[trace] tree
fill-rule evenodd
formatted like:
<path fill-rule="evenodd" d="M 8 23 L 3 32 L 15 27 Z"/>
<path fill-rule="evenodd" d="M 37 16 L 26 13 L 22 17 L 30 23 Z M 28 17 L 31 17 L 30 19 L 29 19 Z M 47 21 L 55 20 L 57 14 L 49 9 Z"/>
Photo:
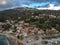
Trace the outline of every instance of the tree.
<path fill-rule="evenodd" d="M 43 30 L 45 31 L 47 29 L 51 29 L 52 28 L 51 25 L 50 25 L 46 23 L 44 24 L 43 25 Z"/>
<path fill-rule="evenodd" d="M 17 31 L 17 27 L 15 25 L 14 28 L 13 32 L 16 32 Z"/>
<path fill-rule="evenodd" d="M 44 18 L 40 18 L 39 21 L 39 23 L 42 23 L 40 24 L 45 23 L 45 19 Z"/>
<path fill-rule="evenodd" d="M 19 36 L 20 41 L 21 40 L 25 39 L 24 38 L 23 35 Z"/>
<path fill-rule="evenodd" d="M 39 45 L 35 43 L 34 43 L 34 45 Z"/>
<path fill-rule="evenodd" d="M 4 30 L 10 30 L 8 29 L 12 26 L 9 24 L 5 24 L 7 25 L 2 25 L 2 28 L 4 28 Z"/>
<path fill-rule="evenodd" d="M 56 28 L 60 33 L 60 25 L 58 24 L 56 24 Z"/>

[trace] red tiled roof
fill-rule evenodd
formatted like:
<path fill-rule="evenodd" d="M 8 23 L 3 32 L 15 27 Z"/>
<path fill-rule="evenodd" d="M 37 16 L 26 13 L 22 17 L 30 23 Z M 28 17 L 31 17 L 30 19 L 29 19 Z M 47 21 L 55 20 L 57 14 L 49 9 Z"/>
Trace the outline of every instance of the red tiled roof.
<path fill-rule="evenodd" d="M 24 45 L 24 44 L 20 42 L 20 43 L 17 44 L 19 45 Z"/>

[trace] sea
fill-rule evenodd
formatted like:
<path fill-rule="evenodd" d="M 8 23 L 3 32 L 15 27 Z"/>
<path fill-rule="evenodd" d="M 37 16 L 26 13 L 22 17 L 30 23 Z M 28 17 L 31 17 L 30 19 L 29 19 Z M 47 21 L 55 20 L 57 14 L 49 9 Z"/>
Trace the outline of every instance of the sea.
<path fill-rule="evenodd" d="M 6 37 L 1 35 L 0 36 L 0 45 L 9 45 L 9 43 Z"/>

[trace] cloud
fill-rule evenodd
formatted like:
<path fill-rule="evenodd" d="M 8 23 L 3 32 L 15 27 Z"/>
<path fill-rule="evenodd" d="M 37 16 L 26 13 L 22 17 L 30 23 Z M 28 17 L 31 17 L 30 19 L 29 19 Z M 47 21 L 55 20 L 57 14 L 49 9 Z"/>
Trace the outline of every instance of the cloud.
<path fill-rule="evenodd" d="M 28 1 L 26 2 L 21 3 L 27 5 L 29 5 L 33 3 L 29 1 Z"/>
<path fill-rule="evenodd" d="M 30 0 L 31 2 L 38 3 L 45 2 L 49 2 L 51 0 Z"/>
<path fill-rule="evenodd" d="M 0 0 L 0 9 L 3 10 L 1 9 L 12 8 L 13 7 L 20 6 L 20 2 L 19 1 L 21 0 L 16 1 L 18 0 Z"/>
<path fill-rule="evenodd" d="M 21 7 L 28 7 L 28 5 L 23 5 L 25 4 L 21 5 Z"/>
<path fill-rule="evenodd" d="M 15 7 L 27 7 L 36 8 L 49 7 L 49 4 L 54 4 L 54 6 L 60 6 L 60 0 L 0 0 L 0 9 L 5 9 Z"/>
<path fill-rule="evenodd" d="M 36 9 L 44 10 L 48 9 L 49 10 L 60 10 L 60 6 L 54 6 L 54 4 L 50 4 L 49 7 L 42 8 L 38 8 Z"/>
<path fill-rule="evenodd" d="M 52 3 L 56 1 L 56 2 L 60 3 L 60 0 L 28 0 L 34 3 L 38 3 L 45 2 L 51 2 Z"/>
<path fill-rule="evenodd" d="M 3 6 L 7 4 L 6 0 L 0 0 L 0 6 Z"/>
<path fill-rule="evenodd" d="M 60 3 L 60 0 L 55 0 L 59 3 Z"/>
<path fill-rule="evenodd" d="M 45 2 L 47 3 L 44 2 L 42 3 L 34 3 L 29 5 L 29 7 L 37 8 L 40 7 L 47 7 L 48 6 L 50 2 Z"/>

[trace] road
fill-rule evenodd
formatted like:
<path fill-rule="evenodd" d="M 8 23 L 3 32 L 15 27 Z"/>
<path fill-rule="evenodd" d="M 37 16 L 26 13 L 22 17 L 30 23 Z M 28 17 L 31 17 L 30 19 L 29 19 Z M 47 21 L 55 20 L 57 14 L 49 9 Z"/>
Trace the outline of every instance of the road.
<path fill-rule="evenodd" d="M 7 34 L 1 34 L 4 35 L 7 37 L 8 37 L 9 43 L 12 45 L 18 45 L 17 42 L 17 41 L 20 42 L 24 43 L 26 45 L 33 45 L 35 43 L 39 44 L 37 45 L 42 45 L 42 41 L 41 43 L 42 39 L 40 35 L 39 36 L 39 40 L 35 40 L 34 37 L 33 35 L 33 37 L 29 39 L 30 38 L 24 38 L 24 40 L 22 41 L 11 35 Z M 29 43 L 26 42 L 27 40 L 32 40 L 30 41 L 29 42 Z"/>
<path fill-rule="evenodd" d="M 22 41 L 26 44 L 24 45 L 32 45 L 36 43 L 36 44 L 41 45 L 42 45 L 42 41 L 41 43 L 42 39 L 40 35 L 39 34 L 39 39 L 38 40 L 34 39 L 34 36 L 29 38 L 26 38 Z M 28 42 L 27 44 L 27 40 L 31 40 Z"/>

